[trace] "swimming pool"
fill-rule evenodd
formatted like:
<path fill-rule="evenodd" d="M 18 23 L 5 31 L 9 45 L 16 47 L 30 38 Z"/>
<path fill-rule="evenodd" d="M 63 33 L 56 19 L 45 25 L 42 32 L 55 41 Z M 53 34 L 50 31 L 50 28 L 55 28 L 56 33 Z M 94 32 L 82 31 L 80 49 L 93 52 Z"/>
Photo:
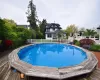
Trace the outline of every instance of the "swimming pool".
<path fill-rule="evenodd" d="M 50 43 L 50 42 L 48 43 L 41 43 L 29 44 L 18 48 L 14 50 L 9 54 L 8 59 L 9 57 L 9 62 L 10 66 L 16 69 L 22 73 L 23 73 L 27 76 L 41 77 L 44 78 L 61 79 L 65 79 L 71 77 L 78 76 L 80 75 L 89 73 L 93 71 L 98 62 L 98 61 L 95 56 L 95 55 L 88 51 L 80 47 L 73 45 L 71 45 L 63 43 L 64 44 L 54 42 Z"/>
<path fill-rule="evenodd" d="M 77 65 L 81 63 L 86 59 L 87 59 L 87 57 L 86 52 L 85 52 L 82 50 L 76 47 L 69 45 L 64 44 L 50 43 L 43 43 L 41 44 L 37 44 L 30 46 L 26 47 L 22 49 L 18 52 L 18 55 L 21 60 L 33 65 L 38 66 L 42 66 L 55 67 L 60 68 L 62 67 L 73 66 Z"/>

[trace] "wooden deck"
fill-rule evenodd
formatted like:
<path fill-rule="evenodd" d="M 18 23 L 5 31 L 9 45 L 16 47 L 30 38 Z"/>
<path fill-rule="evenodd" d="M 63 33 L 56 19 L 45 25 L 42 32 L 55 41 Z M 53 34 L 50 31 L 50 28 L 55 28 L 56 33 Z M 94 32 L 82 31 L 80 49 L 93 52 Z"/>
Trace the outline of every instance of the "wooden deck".
<path fill-rule="evenodd" d="M 50 80 L 52 79 L 43 78 L 31 77 L 25 76 L 25 78 L 23 79 L 20 78 L 20 72 L 16 71 L 15 73 L 13 70 L 10 66 L 8 60 L 8 55 L 7 53 L 4 57 L 3 55 L 1 59 L 0 57 L 0 80 Z M 63 79 L 66 80 L 100 80 L 100 69 L 98 69 L 96 68 L 92 73 L 85 75 L 80 76 L 67 79 Z M 3 53 L 2 52 L 2 54 L 3 54 Z"/>
<path fill-rule="evenodd" d="M 20 72 L 16 71 L 18 72 L 14 72 L 12 68 L 10 66 L 8 60 L 8 53 L 6 52 L 1 53 L 0 51 L 0 54 L 3 54 L 2 58 L 0 58 L 0 80 L 28 80 L 26 78 L 22 79 L 20 77 Z M 5 55 L 5 53 L 6 53 L 6 54 Z"/>

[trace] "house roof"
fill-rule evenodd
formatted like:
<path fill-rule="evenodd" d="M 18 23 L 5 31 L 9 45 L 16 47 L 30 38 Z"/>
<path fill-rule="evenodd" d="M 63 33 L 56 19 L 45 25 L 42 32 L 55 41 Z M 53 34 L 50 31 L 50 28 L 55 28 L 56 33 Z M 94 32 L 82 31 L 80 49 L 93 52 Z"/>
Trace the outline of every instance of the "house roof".
<path fill-rule="evenodd" d="M 55 23 L 48 23 L 46 26 L 46 28 L 55 28 L 62 29 L 59 24 Z"/>
<path fill-rule="evenodd" d="M 99 29 L 100 29 L 100 25 L 99 27 L 96 28 Z"/>

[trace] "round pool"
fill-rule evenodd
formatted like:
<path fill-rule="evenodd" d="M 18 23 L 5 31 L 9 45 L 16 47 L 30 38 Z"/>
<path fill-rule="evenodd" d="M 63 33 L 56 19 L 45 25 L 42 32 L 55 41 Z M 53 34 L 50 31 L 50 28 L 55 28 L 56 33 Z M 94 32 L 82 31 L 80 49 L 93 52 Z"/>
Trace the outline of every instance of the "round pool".
<path fill-rule="evenodd" d="M 81 63 L 86 59 L 87 59 L 87 57 L 86 53 L 82 50 L 76 47 L 69 45 L 65 44 L 51 43 L 43 43 L 41 44 L 37 44 L 26 47 L 22 49 L 18 52 L 18 55 L 21 60 L 26 62 L 35 66 L 44 66 L 51 67 L 55 67 L 59 68 L 64 67 L 77 65 Z"/>

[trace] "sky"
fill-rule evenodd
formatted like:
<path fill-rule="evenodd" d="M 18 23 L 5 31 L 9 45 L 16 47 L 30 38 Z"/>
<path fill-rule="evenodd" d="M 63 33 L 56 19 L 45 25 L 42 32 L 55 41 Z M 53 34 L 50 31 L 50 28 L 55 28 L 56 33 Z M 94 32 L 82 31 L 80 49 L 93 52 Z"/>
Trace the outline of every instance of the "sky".
<path fill-rule="evenodd" d="M 48 23 L 54 23 L 52 22 L 59 23 L 63 29 L 66 29 L 67 26 L 71 24 L 75 24 L 77 27 L 82 28 L 80 27 L 89 28 L 93 28 L 93 27 L 95 28 L 99 26 L 100 24 L 100 0 L 33 0 L 33 2 L 36 6 L 37 15 L 40 21 L 43 21 L 41 20 L 46 19 Z M 29 3 L 29 0 L 0 0 L 0 17 L 2 18 L 6 18 L 14 20 L 17 24 L 28 24 L 27 21 L 26 13 L 27 11 L 27 7 Z"/>

